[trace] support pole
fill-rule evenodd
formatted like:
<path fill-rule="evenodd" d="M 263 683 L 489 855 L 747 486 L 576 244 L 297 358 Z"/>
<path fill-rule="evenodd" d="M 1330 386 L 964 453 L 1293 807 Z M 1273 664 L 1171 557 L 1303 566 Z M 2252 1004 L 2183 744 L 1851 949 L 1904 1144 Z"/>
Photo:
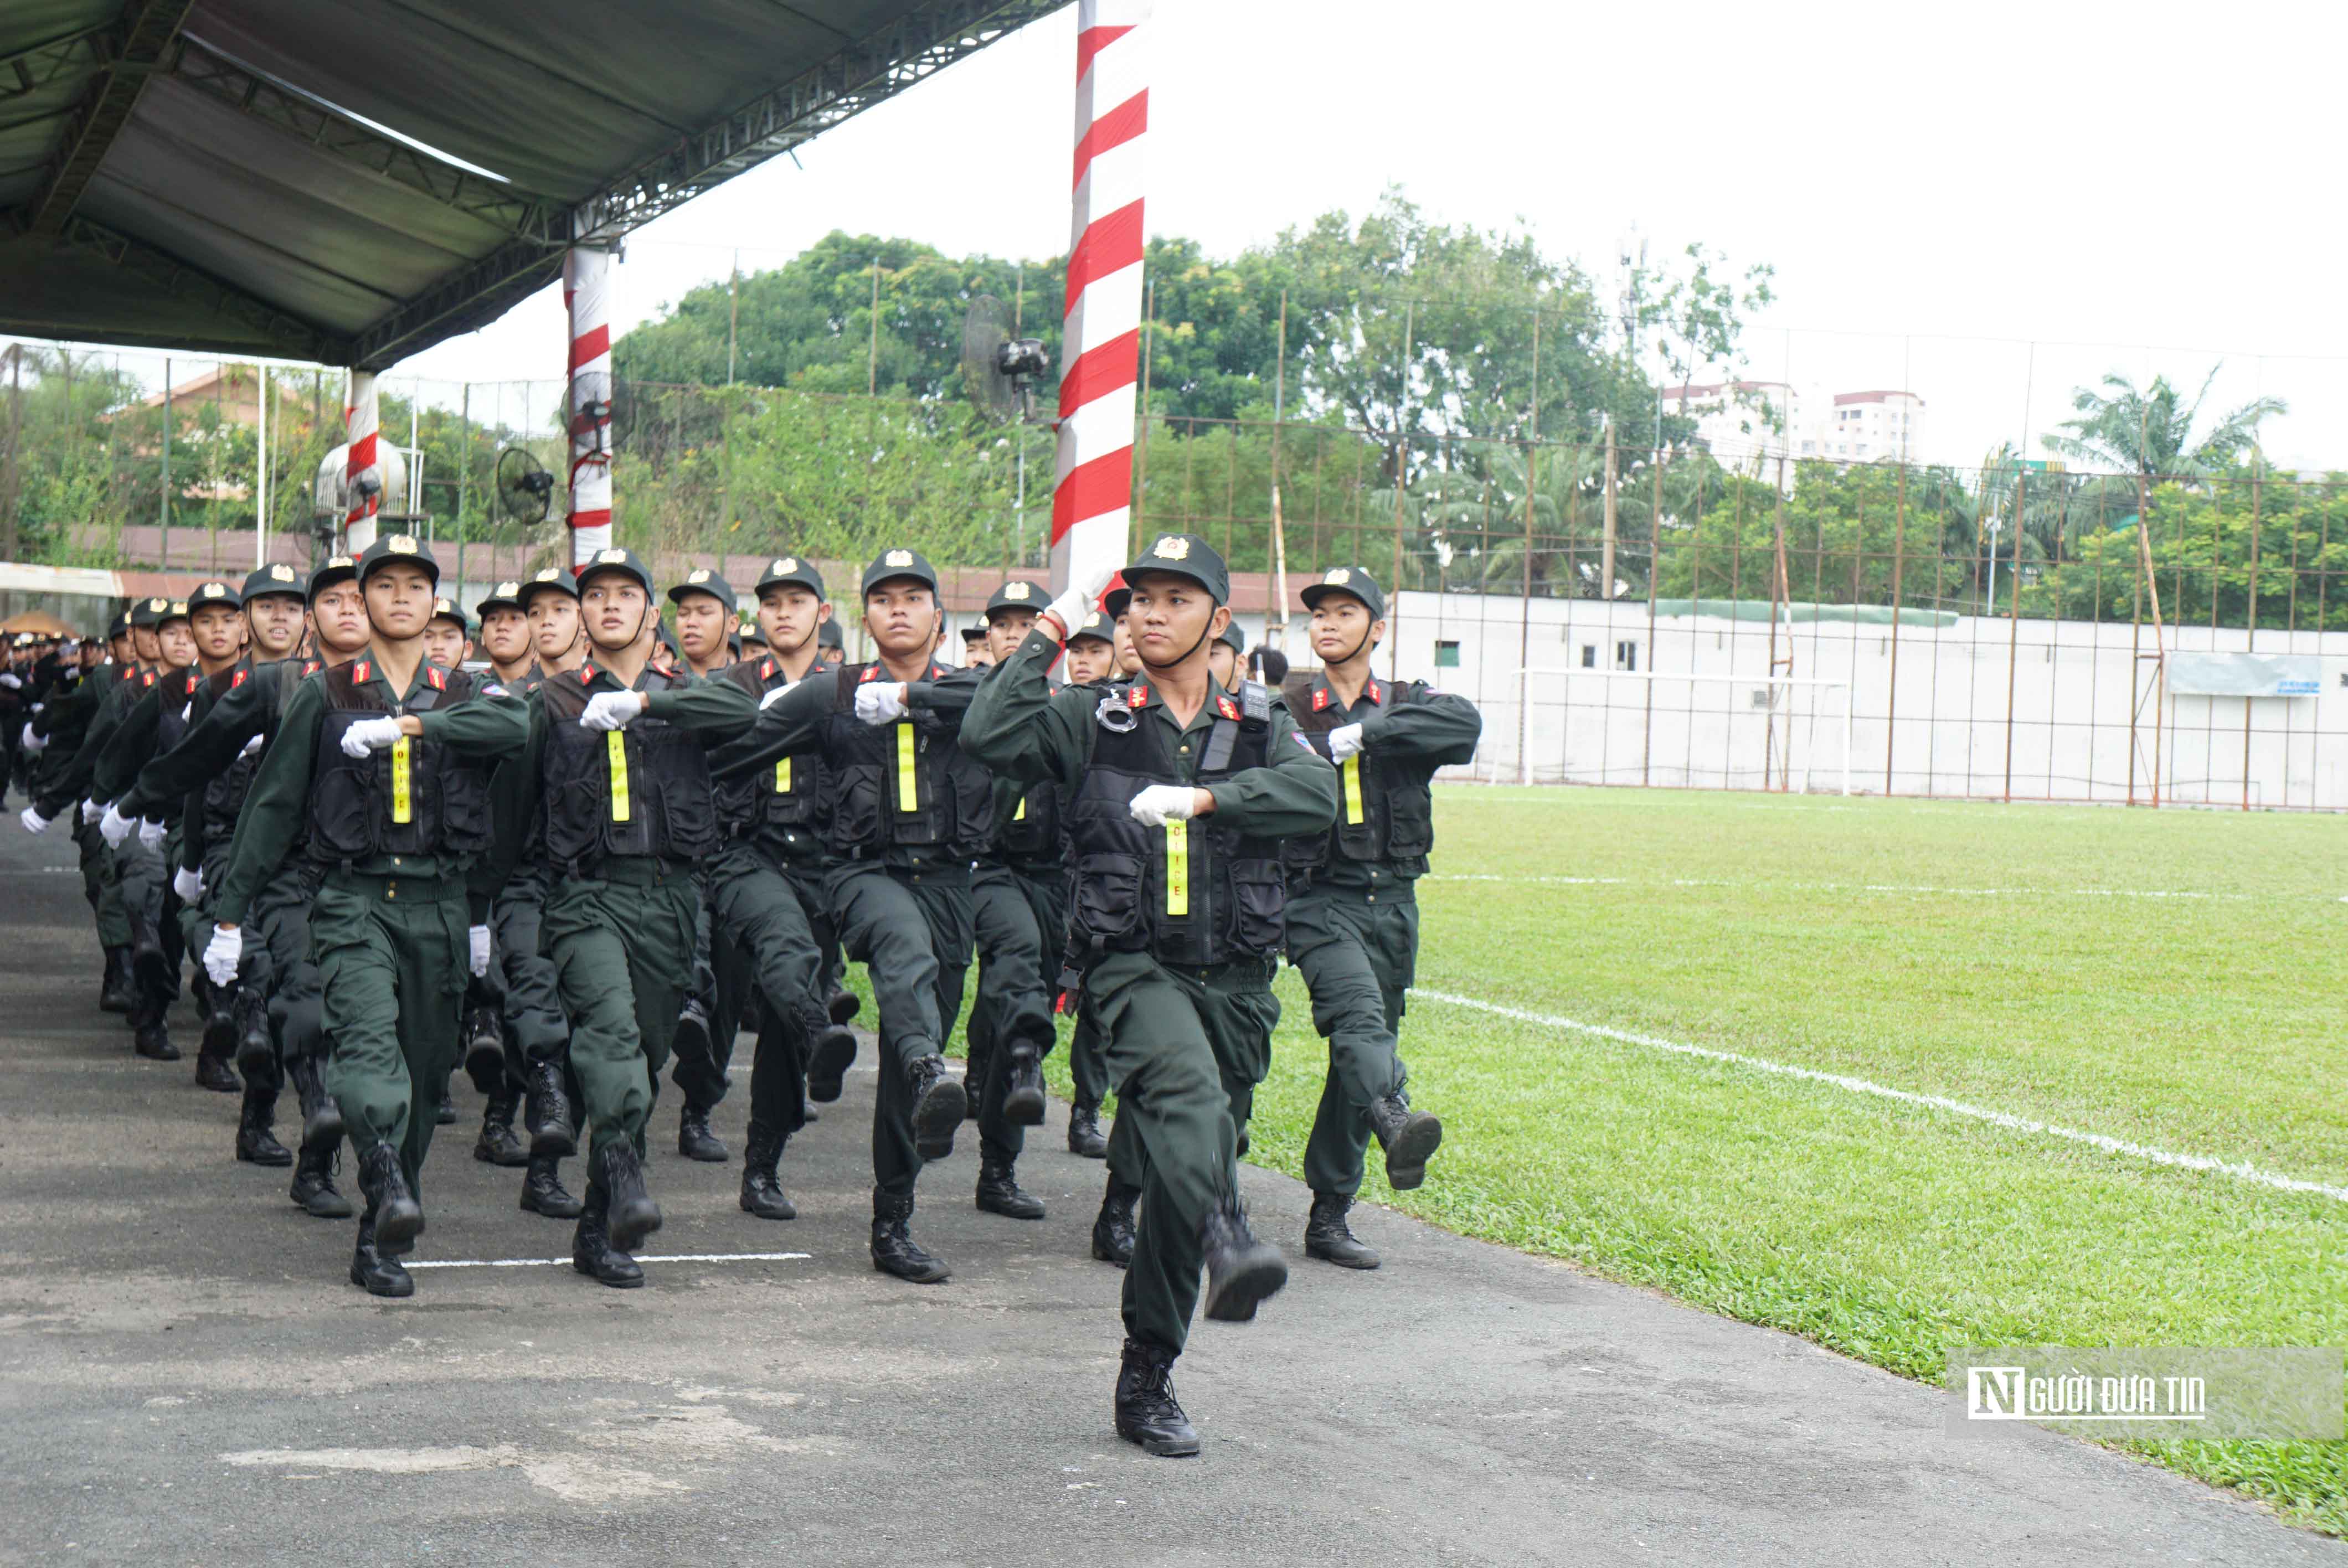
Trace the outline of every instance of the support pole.
<path fill-rule="evenodd" d="M 1049 580 L 1057 591 L 1122 565 L 1132 503 L 1136 400 L 1144 255 L 1144 158 L 1148 101 L 1146 46 L 1136 32 L 1149 18 L 1151 0 L 1079 0 L 1071 238 L 1065 293 L 1064 373 L 1060 391 Z"/>
<path fill-rule="evenodd" d="M 613 390 L 610 326 L 610 248 L 579 243 L 564 253 L 564 295 L 569 322 L 568 392 L 570 448 L 568 522 L 571 532 L 571 561 L 574 570 L 613 542 L 613 491 L 610 443 Z"/>
<path fill-rule="evenodd" d="M 264 363 L 258 366 L 257 453 L 255 485 L 256 508 L 256 549 L 253 566 L 256 570 L 266 563 L 268 548 L 268 510 L 271 466 L 269 443 L 270 367 Z"/>
<path fill-rule="evenodd" d="M 174 413 L 172 389 L 172 364 L 168 354 L 164 362 L 163 418 L 160 448 L 160 483 L 159 488 L 160 535 L 159 567 L 168 572 L 170 569 L 170 530 L 171 463 Z"/>
<path fill-rule="evenodd" d="M 383 488 L 383 475 L 378 455 L 378 413 L 376 373 L 355 368 L 350 371 L 345 413 L 347 447 L 345 473 L 346 504 L 343 551 L 355 557 L 375 541 Z"/>

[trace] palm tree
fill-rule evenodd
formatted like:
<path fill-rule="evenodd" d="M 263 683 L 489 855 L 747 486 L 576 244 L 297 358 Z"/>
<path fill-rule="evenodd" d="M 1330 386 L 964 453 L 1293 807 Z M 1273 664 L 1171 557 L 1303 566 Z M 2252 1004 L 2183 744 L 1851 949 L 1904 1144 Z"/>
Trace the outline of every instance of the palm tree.
<path fill-rule="evenodd" d="M 2142 391 L 2122 374 L 2107 374 L 2102 380 L 2103 392 L 2080 387 L 2074 394 L 2075 417 L 2062 424 L 2066 434 L 2044 436 L 2045 449 L 2067 458 L 2114 466 L 2150 479 L 2202 476 L 2213 472 L 2255 444 L 2258 425 L 2267 417 L 2288 412 L 2285 401 L 2264 395 L 2223 415 L 2197 435 L 2195 426 L 2222 362 L 2210 372 L 2189 405 L 2181 405 L 2178 391 L 2158 375 Z"/>

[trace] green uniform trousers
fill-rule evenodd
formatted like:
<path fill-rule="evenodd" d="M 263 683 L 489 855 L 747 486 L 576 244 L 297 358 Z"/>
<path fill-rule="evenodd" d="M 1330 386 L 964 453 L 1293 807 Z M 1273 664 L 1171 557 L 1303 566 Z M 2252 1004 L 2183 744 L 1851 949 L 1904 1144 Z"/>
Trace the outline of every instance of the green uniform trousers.
<path fill-rule="evenodd" d="M 876 1188 L 893 1196 L 911 1197 L 922 1162 L 913 1141 L 908 1067 L 922 1057 L 941 1053 L 959 1013 L 974 938 L 969 872 L 955 865 L 917 872 L 852 861 L 833 870 L 828 883 L 834 919 L 847 956 L 867 965 L 879 1015 L 880 1060 L 872 1145 Z"/>
<path fill-rule="evenodd" d="M 1391 885 L 1375 890 L 1319 886 L 1291 896 L 1286 909 L 1290 958 L 1308 986 L 1316 1030 L 1329 1040 L 1329 1067 L 1304 1156 L 1304 1176 L 1313 1192 L 1353 1196 L 1362 1183 L 1371 1131 L 1367 1110 L 1380 1097 L 1401 1092 L 1407 1080 L 1395 1036 L 1414 976 L 1419 918 L 1415 900 Z"/>
<path fill-rule="evenodd" d="M 170 979 L 159 992 L 150 995 L 134 980 L 134 1000 L 130 1017 L 135 1024 L 146 1018 L 160 1020 L 180 995 L 179 977 L 183 953 L 181 930 L 176 918 L 177 898 L 170 887 L 170 876 L 164 847 L 149 848 L 135 832 L 110 853 L 123 914 L 136 943 L 139 928 L 151 929 L 169 963 Z M 176 830 L 164 842 L 170 845 Z"/>
<path fill-rule="evenodd" d="M 495 969 L 509 1071 L 519 1081 L 536 1062 L 565 1061 L 571 1034 L 554 965 L 544 950 L 542 926 L 550 876 L 546 867 L 533 860 L 525 860 L 494 897 L 490 912 Z"/>
<path fill-rule="evenodd" d="M 1172 968 L 1143 954 L 1110 953 L 1098 959 L 1085 978 L 1085 1007 L 1101 1020 L 1103 1066 L 1120 1103 L 1112 1135 L 1111 1166 L 1143 1194 L 1135 1246 L 1123 1286 L 1123 1317 L 1128 1335 L 1180 1352 L 1197 1301 L 1203 1260 L 1200 1232 L 1205 1215 L 1236 1190 L 1236 1139 L 1253 1090 L 1267 1072 L 1280 1004 L 1270 990 L 1274 967 L 1270 960 L 1239 961 L 1206 968 Z"/>
<path fill-rule="evenodd" d="M 1066 872 L 1056 867 L 1037 872 L 984 864 L 973 872 L 973 928 L 981 976 L 965 1035 L 979 1105 L 979 1132 L 983 1157 L 1008 1164 L 1024 1150 L 1025 1128 L 1004 1118 L 1002 1104 L 1007 1087 L 1011 1048 L 1023 1043 L 1033 1050 L 1038 1063 L 1057 1043 L 1052 1006 L 1068 914 Z"/>
<path fill-rule="evenodd" d="M 582 1119 L 591 1132 L 590 1156 L 615 1140 L 627 1142 L 641 1158 L 660 1071 L 666 1061 L 693 965 L 698 896 L 695 875 L 689 864 L 644 857 L 612 856 L 597 864 L 592 876 L 557 878 L 547 892 L 541 928 L 545 953 L 552 963 L 563 1008 L 571 1019 L 570 1062 L 583 1101 Z"/>
<path fill-rule="evenodd" d="M 310 915 L 321 875 L 319 866 L 298 855 L 290 856 L 248 907 L 238 986 L 252 989 L 266 999 L 275 1059 L 265 1072 L 264 1090 L 279 1088 L 283 1064 L 319 1056 L 322 1033 L 320 977 L 312 955 Z M 208 846 L 201 872 L 207 895 L 180 914 L 187 949 L 199 959 L 211 941 L 215 923 L 209 893 L 225 879 L 232 843 L 224 838 Z"/>
<path fill-rule="evenodd" d="M 127 912 L 122 900 L 111 852 L 107 849 L 96 824 L 80 824 L 77 801 L 69 808 L 74 814 L 72 833 L 78 848 L 86 897 L 92 906 L 100 943 L 103 948 L 129 948 L 132 940 Z"/>
<path fill-rule="evenodd" d="M 736 842 L 713 860 L 707 879 L 713 958 L 721 968 L 721 999 L 713 1024 L 715 1065 L 721 1075 L 730 1053 L 733 1031 L 751 990 L 758 997 L 758 1031 L 752 1068 L 750 1117 L 752 1132 L 787 1137 L 805 1125 L 805 1086 L 814 995 L 823 960 L 820 933 L 830 925 L 821 882 L 810 870 L 798 874 L 755 842 Z"/>
<path fill-rule="evenodd" d="M 457 1054 L 459 1002 L 468 968 L 468 903 L 461 876 L 429 879 L 335 871 L 325 876 L 312 907 L 309 934 L 322 982 L 322 1023 L 331 1053 L 326 1077 L 360 1157 L 380 1143 L 396 1148 L 411 1190 L 421 1199 L 420 1172 L 434 1133 L 438 1106 Z"/>

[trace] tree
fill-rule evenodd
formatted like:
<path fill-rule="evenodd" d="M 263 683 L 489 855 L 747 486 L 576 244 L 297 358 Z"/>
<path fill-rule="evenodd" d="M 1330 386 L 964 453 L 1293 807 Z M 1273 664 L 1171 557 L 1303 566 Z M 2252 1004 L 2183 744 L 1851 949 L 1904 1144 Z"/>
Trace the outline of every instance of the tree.
<path fill-rule="evenodd" d="M 2202 406 L 2221 365 L 2214 366 L 2189 405 L 2181 405 L 2178 391 L 2157 374 L 2148 388 L 2140 390 L 2126 377 L 2112 372 L 2102 379 L 2103 391 L 2079 387 L 2073 395 L 2074 417 L 2062 423 L 2065 434 L 2043 436 L 2045 449 L 2069 459 L 2115 467 L 2147 477 L 2188 477 L 2211 473 L 2255 444 L 2258 426 L 2265 418 L 2289 411 L 2283 399 L 2261 396 L 2223 415 L 2197 432 Z"/>

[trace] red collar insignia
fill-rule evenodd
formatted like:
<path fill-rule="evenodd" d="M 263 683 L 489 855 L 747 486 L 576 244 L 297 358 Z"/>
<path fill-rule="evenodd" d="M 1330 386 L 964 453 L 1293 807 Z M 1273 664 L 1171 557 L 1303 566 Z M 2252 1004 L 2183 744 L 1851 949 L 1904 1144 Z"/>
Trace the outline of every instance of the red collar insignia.
<path fill-rule="evenodd" d="M 315 659 L 304 660 L 302 673 L 305 677 L 318 671 L 322 667 L 322 661 Z"/>
<path fill-rule="evenodd" d="M 865 665 L 859 678 L 859 683 L 870 682 L 877 679 L 881 671 L 878 663 Z"/>
<path fill-rule="evenodd" d="M 1241 708 L 1228 695 L 1218 693 L 1216 697 L 1216 706 L 1219 715 L 1223 719 L 1236 721 L 1241 717 Z"/>
<path fill-rule="evenodd" d="M 774 659 L 768 658 L 762 661 L 759 671 L 759 676 L 762 682 L 772 678 L 776 671 L 777 666 Z"/>
<path fill-rule="evenodd" d="M 147 671 L 141 672 L 141 685 L 146 686 L 152 686 L 155 682 L 157 678 L 155 672 L 151 671 Z"/>
<path fill-rule="evenodd" d="M 1382 692 L 1377 682 L 1373 678 L 1365 684 L 1365 694 L 1373 704 L 1382 703 Z"/>
<path fill-rule="evenodd" d="M 364 682 L 371 679 L 371 661 L 362 658 L 354 665 L 353 679 L 355 683 Z"/>
<path fill-rule="evenodd" d="M 590 661 L 582 661 L 578 671 L 579 680 L 583 687 L 592 682 L 598 672 Z"/>
<path fill-rule="evenodd" d="M 1315 712 L 1323 711 L 1328 706 L 1330 694 L 1326 685 L 1316 685 L 1313 692 L 1311 707 Z"/>
<path fill-rule="evenodd" d="M 1127 703 L 1129 709 L 1139 710 L 1146 707 L 1149 695 L 1147 688 L 1138 683 L 1129 688 L 1127 699 Z"/>
<path fill-rule="evenodd" d="M 232 690 L 242 686 L 251 672 L 250 667 L 241 667 L 234 671 L 232 682 Z"/>
<path fill-rule="evenodd" d="M 447 686 L 447 676 L 438 667 L 427 664 L 426 669 L 427 679 L 436 691 L 445 691 Z"/>

